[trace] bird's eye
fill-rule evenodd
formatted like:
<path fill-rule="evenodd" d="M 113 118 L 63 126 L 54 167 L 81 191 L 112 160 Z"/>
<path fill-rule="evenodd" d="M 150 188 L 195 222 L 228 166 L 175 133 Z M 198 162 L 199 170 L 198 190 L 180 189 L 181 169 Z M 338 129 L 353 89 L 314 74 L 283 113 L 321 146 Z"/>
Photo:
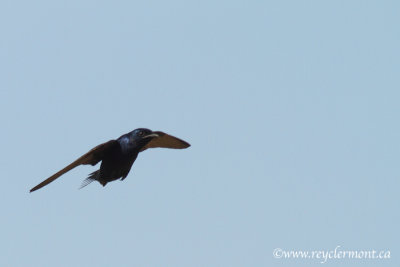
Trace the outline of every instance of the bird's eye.
<path fill-rule="evenodd" d="M 143 136 L 144 134 L 143 130 L 142 132 L 141 130 L 138 134 L 139 136 Z"/>

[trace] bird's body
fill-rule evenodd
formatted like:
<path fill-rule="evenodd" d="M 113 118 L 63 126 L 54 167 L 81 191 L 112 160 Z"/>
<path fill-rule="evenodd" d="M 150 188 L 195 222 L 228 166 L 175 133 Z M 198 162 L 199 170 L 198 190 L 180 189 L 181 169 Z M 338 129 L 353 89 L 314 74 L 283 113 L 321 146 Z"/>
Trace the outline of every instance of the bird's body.
<path fill-rule="evenodd" d="M 152 139 L 150 139 L 140 144 L 134 143 L 131 140 L 130 136 L 131 132 L 123 135 L 117 139 L 113 146 L 110 148 L 108 153 L 103 157 L 100 169 L 90 174 L 88 178 L 83 183 L 82 187 L 86 185 L 95 180 L 104 186 L 109 182 L 119 179 L 123 180 L 128 174 L 132 166 L 138 155 L 140 148 Z"/>
<path fill-rule="evenodd" d="M 90 174 L 88 178 L 82 183 L 82 188 L 93 181 L 97 181 L 104 186 L 109 182 L 119 179 L 125 179 L 138 155 L 142 151 L 148 148 L 158 147 L 171 148 L 186 148 L 190 146 L 189 144 L 182 140 L 159 131 L 153 133 L 150 129 L 140 128 L 123 135 L 116 140 L 111 140 L 96 147 L 66 167 L 44 181 L 30 190 L 32 192 L 48 184 L 56 179 L 63 174 L 75 167 L 84 164 L 96 165 L 97 163 L 101 161 L 100 169 Z"/>
<path fill-rule="evenodd" d="M 100 182 L 104 186 L 109 182 L 119 179 L 119 178 L 124 179 L 128 174 L 132 166 L 138 155 L 138 151 L 132 151 L 131 153 L 123 152 L 120 145 L 118 143 L 110 154 L 108 154 L 104 157 L 100 166 L 100 169 L 94 172 L 86 179 L 84 183 L 88 184 L 90 182 L 96 180 Z"/>

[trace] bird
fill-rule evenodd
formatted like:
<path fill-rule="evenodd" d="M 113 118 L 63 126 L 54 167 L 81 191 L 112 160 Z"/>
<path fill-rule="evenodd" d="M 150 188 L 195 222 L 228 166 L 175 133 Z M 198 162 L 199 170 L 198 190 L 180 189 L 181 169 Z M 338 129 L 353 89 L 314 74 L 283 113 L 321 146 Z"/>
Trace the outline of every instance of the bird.
<path fill-rule="evenodd" d="M 128 133 L 124 134 L 117 139 L 108 141 L 97 146 L 92 149 L 67 166 L 32 188 L 30 192 L 36 191 L 52 182 L 67 172 L 80 165 L 90 165 L 94 166 L 101 161 L 100 168 L 89 175 L 83 182 L 81 188 L 84 187 L 94 181 L 98 181 L 103 187 L 108 183 L 117 179 L 124 180 L 127 176 L 131 168 L 139 153 L 150 148 L 159 148 L 184 149 L 190 147 L 190 144 L 178 138 L 161 131 L 152 131 L 146 128 L 138 128 Z"/>

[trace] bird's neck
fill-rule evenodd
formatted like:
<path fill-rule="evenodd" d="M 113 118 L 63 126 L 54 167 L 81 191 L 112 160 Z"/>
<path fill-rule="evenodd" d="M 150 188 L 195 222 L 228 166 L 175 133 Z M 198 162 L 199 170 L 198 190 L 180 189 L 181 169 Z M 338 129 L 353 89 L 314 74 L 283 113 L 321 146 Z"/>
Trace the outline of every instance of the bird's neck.
<path fill-rule="evenodd" d="M 122 153 L 127 154 L 138 153 L 141 149 L 146 143 L 140 142 L 131 138 L 128 136 L 121 136 L 118 140 L 119 143 L 121 147 Z"/>

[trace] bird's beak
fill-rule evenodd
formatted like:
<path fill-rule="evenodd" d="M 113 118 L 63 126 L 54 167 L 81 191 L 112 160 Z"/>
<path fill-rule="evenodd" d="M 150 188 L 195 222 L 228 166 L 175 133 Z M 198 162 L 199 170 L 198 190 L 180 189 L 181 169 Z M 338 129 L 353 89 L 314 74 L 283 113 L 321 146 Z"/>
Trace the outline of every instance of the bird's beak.
<path fill-rule="evenodd" d="M 142 138 L 148 138 L 159 137 L 159 135 L 155 133 L 151 133 L 151 134 L 145 136 Z"/>

